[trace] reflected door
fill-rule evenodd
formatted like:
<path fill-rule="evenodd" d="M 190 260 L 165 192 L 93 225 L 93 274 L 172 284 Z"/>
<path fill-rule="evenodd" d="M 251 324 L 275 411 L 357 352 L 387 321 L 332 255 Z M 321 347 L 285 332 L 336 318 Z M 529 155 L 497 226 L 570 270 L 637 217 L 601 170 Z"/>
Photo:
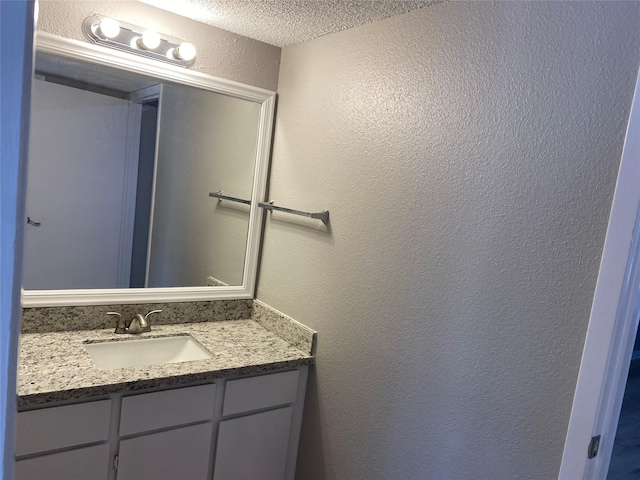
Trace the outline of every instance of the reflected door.
<path fill-rule="evenodd" d="M 33 81 L 30 146 L 28 166 L 27 215 L 41 226 L 27 225 L 23 273 L 23 285 L 25 289 L 119 288 L 128 286 L 132 242 L 123 241 L 125 231 L 132 228 L 133 215 L 129 203 L 131 192 L 125 191 L 130 183 L 125 180 L 133 169 L 131 155 L 127 155 L 130 106 L 129 101 L 43 81 Z"/>

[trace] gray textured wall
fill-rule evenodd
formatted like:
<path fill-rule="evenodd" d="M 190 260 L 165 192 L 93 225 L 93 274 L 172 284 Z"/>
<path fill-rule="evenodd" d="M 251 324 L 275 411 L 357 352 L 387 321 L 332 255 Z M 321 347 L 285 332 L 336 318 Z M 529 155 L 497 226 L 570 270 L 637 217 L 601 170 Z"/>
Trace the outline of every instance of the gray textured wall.
<path fill-rule="evenodd" d="M 83 35 L 81 25 L 84 18 L 93 14 L 100 14 L 189 41 L 195 45 L 198 51 L 196 61 L 192 70 L 276 91 L 278 80 L 278 73 L 281 48 L 267 44 L 179 16 L 133 0 L 97 0 L 90 1 L 62 0 L 39 0 L 40 7 L 38 29 L 44 31 L 73 39 L 87 41 Z"/>
<path fill-rule="evenodd" d="M 319 331 L 318 363 L 309 386 L 298 469 L 298 479 L 550 479 L 557 477 L 638 65 L 640 3 L 449 2 L 283 49 L 270 195 L 280 205 L 303 209 L 330 209 L 331 226 L 274 213 L 267 220 L 257 298 Z"/>

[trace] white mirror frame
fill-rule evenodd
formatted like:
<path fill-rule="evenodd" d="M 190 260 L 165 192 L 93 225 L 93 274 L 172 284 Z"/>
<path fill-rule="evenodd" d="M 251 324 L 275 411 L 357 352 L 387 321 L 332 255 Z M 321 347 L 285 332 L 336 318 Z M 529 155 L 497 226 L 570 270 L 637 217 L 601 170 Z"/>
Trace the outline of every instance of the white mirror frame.
<path fill-rule="evenodd" d="M 220 286 L 118 289 L 22 290 L 22 302 L 24 307 L 95 305 L 225 300 L 232 299 L 250 299 L 254 296 L 257 273 L 263 211 L 257 204 L 265 198 L 268 167 L 271 144 L 275 103 L 275 92 L 208 75 L 114 50 L 42 32 L 36 32 L 36 50 L 61 56 L 109 66 L 115 68 L 153 76 L 161 80 L 172 81 L 250 101 L 261 104 L 255 169 L 242 286 Z"/>

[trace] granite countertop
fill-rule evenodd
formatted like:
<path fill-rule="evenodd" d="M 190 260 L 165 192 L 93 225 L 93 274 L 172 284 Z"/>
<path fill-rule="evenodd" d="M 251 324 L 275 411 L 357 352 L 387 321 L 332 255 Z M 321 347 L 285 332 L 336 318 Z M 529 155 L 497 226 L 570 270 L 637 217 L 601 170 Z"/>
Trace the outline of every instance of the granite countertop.
<path fill-rule="evenodd" d="M 21 336 L 18 388 L 18 407 L 22 409 L 53 402 L 92 397 L 121 392 L 129 392 L 155 387 L 169 387 L 211 380 L 217 378 L 260 373 L 283 368 L 300 366 L 313 363 L 313 355 L 297 348 L 254 320 L 228 320 L 221 321 L 152 326 L 152 331 L 141 335 L 115 335 L 113 329 L 83 330 L 42 333 L 26 333 Z M 140 367 L 103 370 L 97 368 L 84 347 L 84 342 L 107 341 L 160 337 L 186 333 L 190 335 L 210 352 L 212 359 Z"/>

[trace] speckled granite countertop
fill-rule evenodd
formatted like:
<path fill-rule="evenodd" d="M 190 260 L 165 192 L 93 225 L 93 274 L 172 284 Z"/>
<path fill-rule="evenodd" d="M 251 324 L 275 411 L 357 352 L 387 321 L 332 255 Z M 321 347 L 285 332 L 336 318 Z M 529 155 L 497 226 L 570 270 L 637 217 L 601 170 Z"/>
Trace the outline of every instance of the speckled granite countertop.
<path fill-rule="evenodd" d="M 165 386 L 169 387 L 210 380 L 217 378 L 265 372 L 282 368 L 299 366 L 313 363 L 313 356 L 299 349 L 253 320 L 228 320 L 222 321 L 152 326 L 152 332 L 141 335 L 115 335 L 112 329 L 89 330 L 43 333 L 25 333 L 21 338 L 19 368 L 18 405 L 22 409 L 48 403 Z M 84 346 L 84 342 L 120 340 L 158 337 L 186 333 L 193 337 L 212 354 L 212 359 L 143 367 L 108 370 L 101 370 L 95 367 Z"/>

